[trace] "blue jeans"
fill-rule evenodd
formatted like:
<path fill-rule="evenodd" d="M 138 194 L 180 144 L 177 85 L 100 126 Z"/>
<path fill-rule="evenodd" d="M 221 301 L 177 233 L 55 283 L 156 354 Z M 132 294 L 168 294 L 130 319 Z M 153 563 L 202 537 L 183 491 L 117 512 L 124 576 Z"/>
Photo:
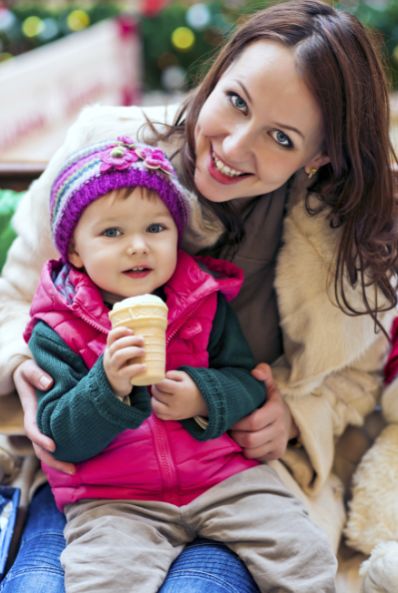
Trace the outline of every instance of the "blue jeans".
<path fill-rule="evenodd" d="M 64 515 L 57 510 L 49 486 L 45 485 L 38 490 L 31 503 L 19 551 L 13 565 L 0 586 L 0 593 L 65 593 L 63 572 L 60 562 L 60 555 L 65 545 L 63 530 L 65 522 Z M 185 549 L 173 564 L 159 593 L 260 593 L 251 576 L 238 557 L 221 544 L 201 539 L 197 539 Z"/>

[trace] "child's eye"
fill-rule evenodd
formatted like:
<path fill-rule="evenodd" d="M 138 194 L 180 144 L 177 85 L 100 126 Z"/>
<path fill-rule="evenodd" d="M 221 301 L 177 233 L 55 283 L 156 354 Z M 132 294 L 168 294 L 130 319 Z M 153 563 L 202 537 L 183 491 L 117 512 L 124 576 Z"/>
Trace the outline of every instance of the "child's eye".
<path fill-rule="evenodd" d="M 152 233 L 159 233 L 164 230 L 165 230 L 166 227 L 162 224 L 158 223 L 151 223 L 147 228 L 147 232 Z"/>
<path fill-rule="evenodd" d="M 226 93 L 229 100 L 233 107 L 240 111 L 244 113 L 248 113 L 248 107 L 246 102 L 240 95 L 235 92 L 231 91 L 230 91 Z"/>
<path fill-rule="evenodd" d="M 272 130 L 271 134 L 274 140 L 281 146 L 287 148 L 293 148 L 293 144 L 291 140 L 283 131 L 279 130 Z"/>
<path fill-rule="evenodd" d="M 111 227 L 106 229 L 101 233 L 101 234 L 106 237 L 115 238 L 113 237 L 118 237 L 122 235 L 122 232 L 120 228 L 116 227 Z"/>

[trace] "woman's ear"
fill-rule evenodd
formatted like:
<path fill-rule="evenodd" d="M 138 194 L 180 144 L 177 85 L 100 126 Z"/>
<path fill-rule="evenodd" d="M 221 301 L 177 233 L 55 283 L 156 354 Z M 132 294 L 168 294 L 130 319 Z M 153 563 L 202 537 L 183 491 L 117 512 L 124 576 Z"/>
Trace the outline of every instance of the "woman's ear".
<path fill-rule="evenodd" d="M 327 155 L 323 154 L 318 154 L 318 155 L 314 157 L 311 161 L 306 164 L 305 169 L 311 170 L 314 169 L 318 170 L 319 169 L 323 166 L 330 162 L 330 158 Z"/>
<path fill-rule="evenodd" d="M 79 269 L 84 267 L 83 262 L 80 256 L 76 250 L 74 244 L 72 243 L 69 248 L 68 255 L 68 261 L 75 267 Z"/>

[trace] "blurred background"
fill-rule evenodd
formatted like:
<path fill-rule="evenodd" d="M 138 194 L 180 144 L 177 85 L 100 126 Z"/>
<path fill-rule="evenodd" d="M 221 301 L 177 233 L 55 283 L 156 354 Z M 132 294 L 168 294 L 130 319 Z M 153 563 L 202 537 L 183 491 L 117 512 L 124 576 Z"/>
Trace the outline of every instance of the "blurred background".
<path fill-rule="evenodd" d="M 269 4 L 271 0 L 152 0 L 106 1 L 84 0 L 77 1 L 51 0 L 32 1 L 20 0 L 4 2 L 0 2 L 0 162 L 42 162 L 47 160 L 62 141 L 67 128 L 84 105 L 95 103 L 120 105 L 141 104 L 155 104 L 177 101 L 191 87 L 236 23 L 250 13 Z M 398 147 L 398 13 L 398 0 L 342 0 L 331 4 L 354 14 L 367 26 L 379 32 L 383 45 L 387 70 L 391 81 L 393 114 L 392 137 Z"/>

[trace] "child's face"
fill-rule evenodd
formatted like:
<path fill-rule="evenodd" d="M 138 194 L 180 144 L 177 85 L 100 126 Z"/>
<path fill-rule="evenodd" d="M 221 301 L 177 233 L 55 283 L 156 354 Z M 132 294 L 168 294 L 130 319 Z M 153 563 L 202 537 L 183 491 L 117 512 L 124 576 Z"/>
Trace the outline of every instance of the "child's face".
<path fill-rule="evenodd" d="M 72 264 L 79 268 L 83 268 L 92 280 L 103 292 L 104 300 L 113 303 L 123 298 L 152 292 L 166 283 L 174 272 L 176 266 L 178 234 L 176 225 L 167 207 L 157 195 L 141 188 L 135 188 L 126 198 L 114 193 L 108 194 L 91 203 L 84 211 L 75 229 L 69 259 Z"/>

